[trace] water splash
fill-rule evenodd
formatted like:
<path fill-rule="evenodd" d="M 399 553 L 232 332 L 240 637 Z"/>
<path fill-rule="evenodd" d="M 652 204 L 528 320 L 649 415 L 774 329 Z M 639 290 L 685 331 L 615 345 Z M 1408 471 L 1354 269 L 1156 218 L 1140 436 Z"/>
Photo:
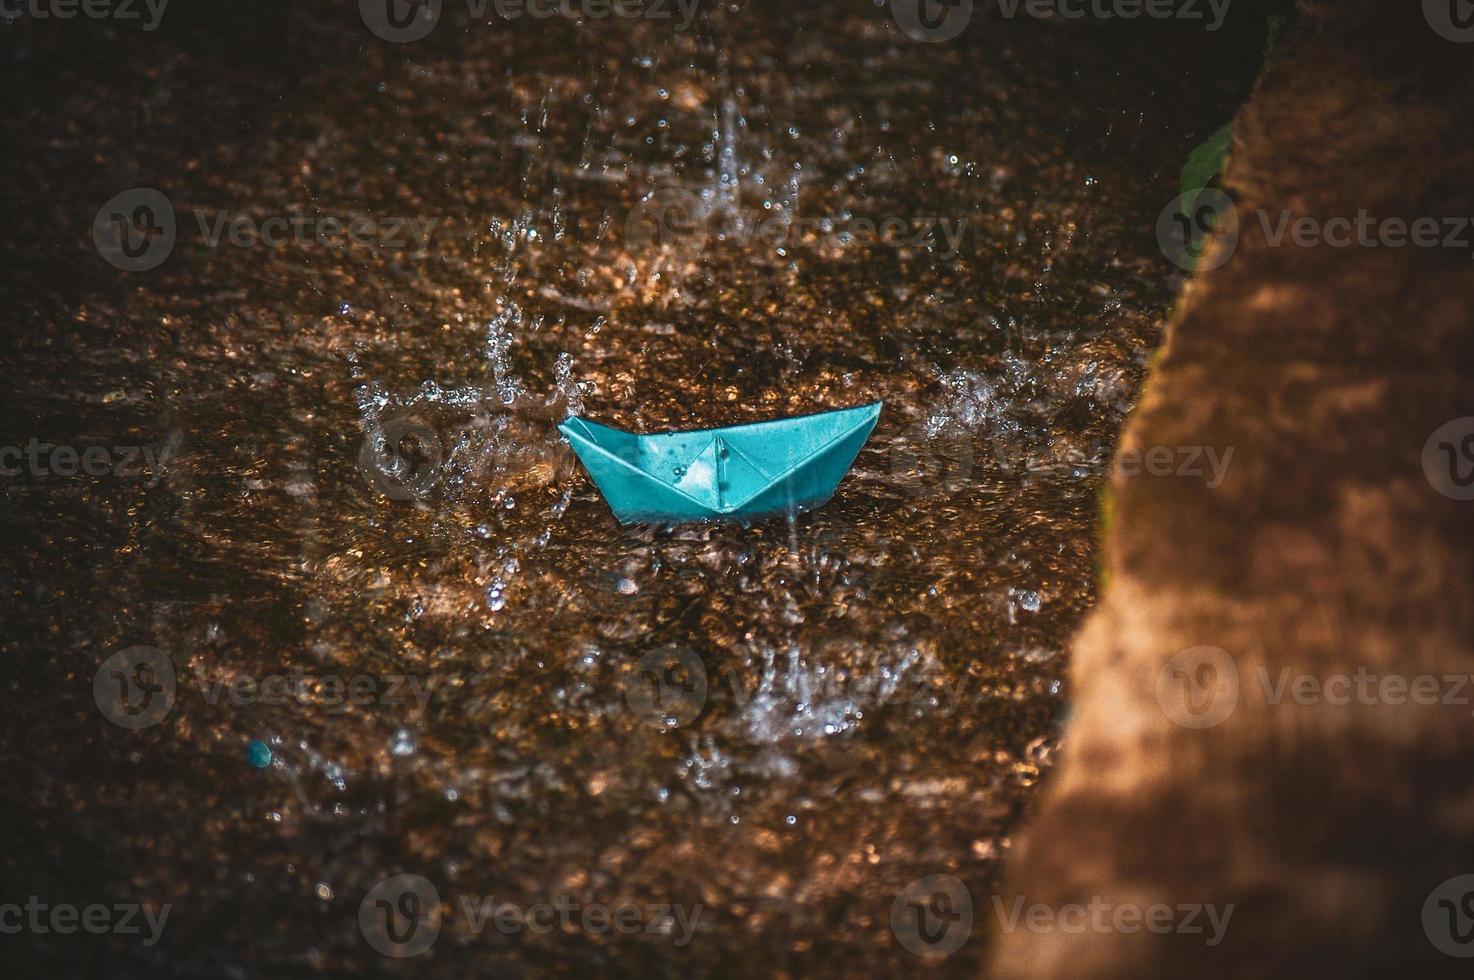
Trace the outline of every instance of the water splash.
<path fill-rule="evenodd" d="M 510 348 L 515 339 L 510 327 L 522 323 L 522 310 L 517 304 L 509 302 L 504 310 L 488 323 L 485 356 L 491 367 L 493 375 L 493 389 L 497 402 L 510 408 L 525 391 L 512 372 L 510 360 Z"/>
<path fill-rule="evenodd" d="M 842 734 L 858 725 L 868 708 L 901 703 L 908 700 L 911 691 L 902 687 L 914 682 L 918 691 L 928 672 L 931 660 L 916 648 L 892 651 L 874 658 L 871 668 L 842 668 L 808 662 L 797 645 L 789 645 L 780 663 L 777 652 L 770 648 L 763 651 L 763 667 L 758 687 L 739 712 L 739 727 L 747 739 L 758 744 L 773 744 L 789 738 L 820 738 Z"/>
<path fill-rule="evenodd" d="M 736 99 L 729 95 L 723 99 L 721 123 L 718 132 L 720 147 L 718 159 L 718 182 L 716 190 L 718 206 L 727 216 L 733 230 L 739 237 L 745 228 L 741 212 L 740 191 L 741 170 L 737 147 L 737 131 L 739 120 Z"/>
<path fill-rule="evenodd" d="M 390 403 L 390 399 L 382 384 L 375 380 L 368 380 L 354 389 L 361 429 L 369 443 L 375 458 L 375 464 L 391 481 L 405 477 L 408 463 L 400 454 L 390 452 L 387 437 L 383 428 L 382 413 Z M 349 358 L 350 365 L 356 379 L 363 379 L 356 356 L 350 351 Z"/>
<path fill-rule="evenodd" d="M 942 435 L 958 429 L 978 432 L 1005 415 L 1012 402 L 999 390 L 1002 386 L 996 377 L 991 379 L 979 373 L 960 368 L 945 372 L 933 369 L 942 388 L 942 397 L 932 406 L 925 423 L 928 436 Z"/>
<path fill-rule="evenodd" d="M 547 405 L 556 406 L 561 398 L 564 408 L 562 413 L 564 417 L 581 415 L 585 412 L 584 394 L 593 385 L 575 380 L 573 376 L 573 359 L 571 354 L 564 352 L 559 354 L 555 367 L 555 390 L 548 398 Z"/>

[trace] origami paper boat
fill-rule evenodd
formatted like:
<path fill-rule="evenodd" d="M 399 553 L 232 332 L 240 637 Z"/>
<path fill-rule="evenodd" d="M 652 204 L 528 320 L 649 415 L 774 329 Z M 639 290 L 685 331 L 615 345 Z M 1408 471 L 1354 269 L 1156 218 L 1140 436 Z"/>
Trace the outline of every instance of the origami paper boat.
<path fill-rule="evenodd" d="M 882 402 L 853 408 L 723 428 L 644 435 L 638 435 L 573 416 L 558 426 L 621 523 L 659 523 L 717 519 L 744 520 L 817 508 L 832 496 L 877 422 Z"/>

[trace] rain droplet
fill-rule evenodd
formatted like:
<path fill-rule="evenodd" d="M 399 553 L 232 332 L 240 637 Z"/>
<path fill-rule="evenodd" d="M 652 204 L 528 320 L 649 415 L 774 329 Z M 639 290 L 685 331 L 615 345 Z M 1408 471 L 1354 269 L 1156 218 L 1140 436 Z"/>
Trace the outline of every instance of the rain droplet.
<path fill-rule="evenodd" d="M 273 754 L 269 746 L 264 742 L 258 739 L 250 742 L 247 749 L 247 759 L 252 766 L 262 770 L 271 764 Z"/>

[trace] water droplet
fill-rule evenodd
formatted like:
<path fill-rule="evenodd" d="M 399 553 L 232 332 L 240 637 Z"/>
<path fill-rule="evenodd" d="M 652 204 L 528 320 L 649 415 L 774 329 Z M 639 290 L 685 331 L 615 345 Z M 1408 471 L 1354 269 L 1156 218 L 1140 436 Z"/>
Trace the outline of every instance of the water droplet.
<path fill-rule="evenodd" d="M 262 770 L 271 764 L 273 756 L 272 749 L 263 741 L 257 739 L 250 742 L 247 749 L 247 759 L 252 766 Z"/>
<path fill-rule="evenodd" d="M 407 757 L 413 755 L 417 748 L 414 736 L 407 729 L 400 729 L 395 734 L 390 744 L 390 752 L 397 757 Z"/>

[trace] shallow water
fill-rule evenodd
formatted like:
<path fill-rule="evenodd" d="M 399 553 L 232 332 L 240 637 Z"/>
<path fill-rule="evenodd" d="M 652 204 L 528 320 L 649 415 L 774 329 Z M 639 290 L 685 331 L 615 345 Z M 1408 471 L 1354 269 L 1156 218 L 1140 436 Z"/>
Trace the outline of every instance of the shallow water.
<path fill-rule="evenodd" d="M 988 903 L 1018 820 L 1058 747 L 1067 641 L 1091 602 L 1098 494 L 1111 448 L 1155 346 L 1176 284 L 1152 233 L 1187 148 L 1229 116 L 1255 45 L 1190 29 L 984 21 L 960 44 L 922 45 L 899 32 L 885 8 L 855 3 L 799 12 L 756 4 L 706 10 L 684 34 L 663 23 L 466 23 L 453 12 L 417 45 L 379 43 L 356 18 L 277 7 L 173 21 L 142 45 L 113 26 L 20 24 L 7 61 L 10 80 L 38 94 L 5 127 L 23 154 L 9 198 L 14 371 L 3 443 L 150 448 L 155 464 L 137 475 L 6 477 L 9 720 L 4 777 L 24 823 L 9 877 L 57 900 L 170 902 L 174 912 L 157 948 L 122 937 L 25 936 L 22 956 L 156 975 L 282 976 L 311 973 L 725 975 L 845 974 L 920 965 L 891 930 L 892 902 L 917 877 L 954 874 L 972 893 L 978 925 L 942 971 L 975 973 L 995 925 Z M 884 399 L 881 422 L 835 498 L 817 513 L 749 526 L 619 527 L 553 427 L 570 411 L 639 431 L 718 425 L 861 404 Z M 136 184 L 164 190 L 180 219 L 175 251 L 156 269 L 127 274 L 102 262 L 88 233 L 97 204 Z M 623 936 L 577 921 L 550 934 L 476 926 L 462 898 L 699 908 L 688 937 L 678 922 Z M 359 927 L 359 904 L 378 881 L 405 872 L 434 883 L 445 915 L 433 949 L 402 965 L 373 951 Z M 424 247 L 383 223 L 378 245 L 207 243 L 221 214 L 412 218 Z M 138 644 L 166 652 L 177 678 L 166 716 L 136 731 L 111 723 L 92 682 L 107 657 Z M 252 739 L 271 748 L 264 769 L 246 761 Z"/>

